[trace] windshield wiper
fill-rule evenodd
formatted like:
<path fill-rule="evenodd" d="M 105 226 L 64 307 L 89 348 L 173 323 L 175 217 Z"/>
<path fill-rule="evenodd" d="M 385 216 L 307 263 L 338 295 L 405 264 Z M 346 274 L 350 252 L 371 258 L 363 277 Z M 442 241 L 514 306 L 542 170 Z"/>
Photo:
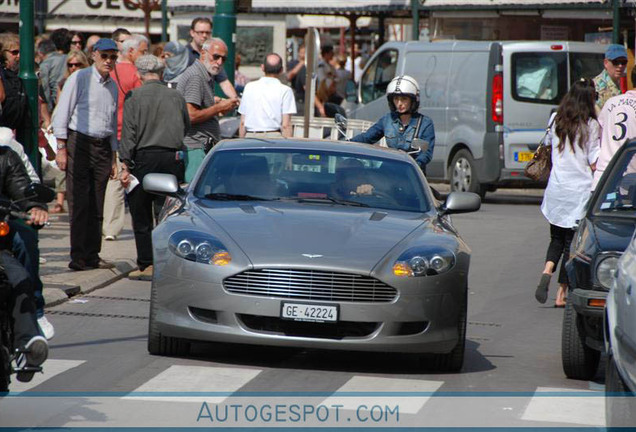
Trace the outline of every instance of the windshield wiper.
<path fill-rule="evenodd" d="M 273 199 L 265 198 L 242 194 L 215 193 L 205 194 L 205 198 L 213 200 L 226 201 L 269 201 Z"/>
<path fill-rule="evenodd" d="M 291 201 L 295 201 L 303 203 L 322 202 L 328 202 L 340 205 L 349 206 L 365 207 L 369 207 L 369 205 L 355 201 L 337 199 L 332 197 L 290 197 L 280 198 L 279 200 L 283 201 L 287 200 Z"/>

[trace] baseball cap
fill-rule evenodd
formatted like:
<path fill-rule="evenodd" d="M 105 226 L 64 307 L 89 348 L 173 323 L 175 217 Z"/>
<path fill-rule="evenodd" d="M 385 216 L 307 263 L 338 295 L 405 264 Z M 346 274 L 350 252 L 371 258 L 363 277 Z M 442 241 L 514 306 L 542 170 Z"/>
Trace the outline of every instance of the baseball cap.
<path fill-rule="evenodd" d="M 622 45 L 618 44 L 610 44 L 607 49 L 605 53 L 605 58 L 610 60 L 614 60 L 618 58 L 626 58 L 628 57 L 626 49 Z"/>
<path fill-rule="evenodd" d="M 135 65 L 140 74 L 149 73 L 158 73 L 162 72 L 165 66 L 160 59 L 153 55 L 142 55 L 135 61 Z"/>
<path fill-rule="evenodd" d="M 111 50 L 118 51 L 118 48 L 116 42 L 111 39 L 106 38 L 102 38 L 97 41 L 93 47 L 94 52 L 95 51 L 106 51 Z"/>

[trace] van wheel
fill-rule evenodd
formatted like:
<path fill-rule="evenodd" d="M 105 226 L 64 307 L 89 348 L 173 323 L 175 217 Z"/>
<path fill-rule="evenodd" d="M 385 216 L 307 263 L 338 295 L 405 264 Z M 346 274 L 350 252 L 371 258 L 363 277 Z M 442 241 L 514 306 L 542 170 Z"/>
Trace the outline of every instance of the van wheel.
<path fill-rule="evenodd" d="M 562 334 L 562 364 L 565 375 L 571 379 L 586 380 L 590 380 L 595 376 L 600 360 L 600 352 L 593 349 L 586 345 L 585 340 L 586 336 L 585 334 L 583 318 L 575 310 L 571 302 L 568 301 L 565 308 L 563 321 Z"/>
<path fill-rule="evenodd" d="M 449 168 L 449 174 L 451 191 L 468 192 L 478 193 L 483 199 L 487 189 L 481 187 L 477 176 L 474 159 L 469 151 L 465 149 L 462 149 L 457 152 L 453 158 Z"/>

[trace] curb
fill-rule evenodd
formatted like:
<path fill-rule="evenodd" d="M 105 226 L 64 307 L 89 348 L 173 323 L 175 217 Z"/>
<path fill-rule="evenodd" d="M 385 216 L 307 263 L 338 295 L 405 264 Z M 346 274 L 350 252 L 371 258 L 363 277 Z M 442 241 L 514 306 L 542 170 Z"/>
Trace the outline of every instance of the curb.
<path fill-rule="evenodd" d="M 42 281 L 44 285 L 43 294 L 45 302 L 45 307 L 51 307 L 66 302 L 72 297 L 81 294 L 86 294 L 109 285 L 119 280 L 124 278 L 131 272 L 138 268 L 135 260 L 130 259 L 115 261 L 116 269 L 102 269 L 88 270 L 80 272 L 66 272 L 42 277 Z"/>

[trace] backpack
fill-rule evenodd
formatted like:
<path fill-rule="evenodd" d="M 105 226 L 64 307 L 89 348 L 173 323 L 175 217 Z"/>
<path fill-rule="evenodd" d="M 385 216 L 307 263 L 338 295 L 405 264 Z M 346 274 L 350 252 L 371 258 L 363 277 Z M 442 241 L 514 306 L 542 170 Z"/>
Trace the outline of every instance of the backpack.
<path fill-rule="evenodd" d="M 0 126 L 12 129 L 19 129 L 25 126 L 29 117 L 29 104 L 25 89 L 22 81 L 16 73 L 2 68 L 1 76 L 5 91 L 5 99 L 2 105 L 2 111 L 0 114 Z"/>

